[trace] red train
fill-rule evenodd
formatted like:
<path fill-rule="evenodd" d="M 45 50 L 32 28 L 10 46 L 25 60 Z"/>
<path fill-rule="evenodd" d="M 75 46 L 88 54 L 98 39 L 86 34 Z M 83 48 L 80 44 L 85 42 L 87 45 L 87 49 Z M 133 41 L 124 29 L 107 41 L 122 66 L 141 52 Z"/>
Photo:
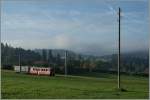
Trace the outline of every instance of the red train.
<path fill-rule="evenodd" d="M 17 72 L 29 73 L 30 74 L 37 75 L 41 75 L 54 76 L 55 74 L 54 69 L 50 67 L 46 68 L 47 67 L 36 67 L 22 66 L 14 66 L 14 70 Z"/>

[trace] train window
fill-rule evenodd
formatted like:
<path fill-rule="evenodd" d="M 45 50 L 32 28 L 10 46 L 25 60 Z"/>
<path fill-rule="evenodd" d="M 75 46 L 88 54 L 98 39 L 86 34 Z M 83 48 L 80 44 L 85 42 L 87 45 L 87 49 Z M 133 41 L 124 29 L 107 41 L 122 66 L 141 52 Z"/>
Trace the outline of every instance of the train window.
<path fill-rule="evenodd" d="M 47 69 L 46 70 L 47 72 Z"/>

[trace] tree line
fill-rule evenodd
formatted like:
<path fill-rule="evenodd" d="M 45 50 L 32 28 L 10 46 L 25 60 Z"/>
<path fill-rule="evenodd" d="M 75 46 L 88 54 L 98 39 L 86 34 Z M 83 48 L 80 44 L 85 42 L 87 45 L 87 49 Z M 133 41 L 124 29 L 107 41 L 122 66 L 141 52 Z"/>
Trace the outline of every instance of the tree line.
<path fill-rule="evenodd" d="M 7 44 L 1 43 L 1 63 L 3 68 L 7 68 L 9 66 L 19 65 L 19 64 L 23 66 L 27 65 L 28 66 L 52 67 L 55 68 L 56 72 L 63 73 L 64 73 L 64 64 L 65 60 L 63 54 L 58 53 L 55 55 L 53 54 L 53 50 L 49 49 L 48 50 L 44 49 L 43 48 L 41 54 L 32 50 L 26 50 L 22 48 L 15 48 Z M 89 57 L 85 57 L 84 55 L 79 54 L 75 55 L 78 57 L 73 56 L 68 50 L 67 61 L 67 65 L 68 73 L 70 74 L 74 73 L 89 72 L 116 72 L 117 70 L 117 55 L 112 55 L 108 58 L 111 58 L 111 60 L 104 60 L 100 57 L 96 58 Z M 133 57 L 127 56 L 123 56 L 122 58 L 121 67 L 121 71 L 127 73 L 143 73 L 148 67 L 148 56 L 147 58 Z M 60 52 L 63 53 L 65 52 Z"/>

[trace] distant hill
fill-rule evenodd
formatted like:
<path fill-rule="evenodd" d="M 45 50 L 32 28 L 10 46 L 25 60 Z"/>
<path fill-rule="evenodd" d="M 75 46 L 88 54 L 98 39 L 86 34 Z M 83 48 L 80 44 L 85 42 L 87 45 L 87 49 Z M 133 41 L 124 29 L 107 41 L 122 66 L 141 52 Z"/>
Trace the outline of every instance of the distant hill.
<path fill-rule="evenodd" d="M 129 57 L 132 58 L 137 58 L 148 59 L 149 57 L 149 52 L 147 50 L 143 50 L 141 51 L 136 51 L 132 52 L 134 51 L 130 52 L 122 53 L 121 56 L 123 58 Z M 112 55 L 108 55 L 100 56 L 100 58 L 107 60 L 109 60 L 113 58 L 115 55 L 117 58 L 117 54 L 110 54 Z"/>
<path fill-rule="evenodd" d="M 60 49 L 40 49 L 30 50 L 26 50 L 22 48 L 16 48 L 9 46 L 6 44 L 1 43 L 1 49 L 2 57 L 1 55 L 2 61 L 1 59 L 2 65 L 2 66 L 7 65 L 19 65 L 19 54 L 21 59 L 20 61 L 21 65 L 34 65 L 36 64 L 36 66 L 49 66 L 51 63 L 51 66 L 57 66 L 57 68 L 63 70 L 64 66 L 64 58 L 66 50 Z M 97 72 L 106 71 L 117 71 L 117 54 L 108 55 L 100 56 L 86 55 L 79 53 L 77 53 L 73 51 L 67 50 L 67 63 L 69 67 L 70 72 L 75 71 L 76 68 L 76 72 L 80 70 L 85 71 L 99 71 Z M 149 64 L 149 54 L 148 50 L 139 51 L 122 53 L 121 56 L 121 70 L 122 72 L 131 73 L 141 73 L 148 72 Z M 37 63 L 34 62 L 45 62 L 43 63 Z M 51 55 L 48 53 L 51 52 Z"/>
<path fill-rule="evenodd" d="M 77 58 L 79 54 L 76 53 L 72 51 L 61 49 L 35 49 L 34 52 L 36 52 L 40 54 L 42 57 L 42 50 L 45 50 L 47 53 L 47 57 L 48 55 L 49 50 L 51 50 L 53 56 L 56 57 L 57 57 L 58 53 L 62 59 L 63 58 L 64 58 L 66 50 L 68 54 L 68 55 L 72 57 Z"/>
<path fill-rule="evenodd" d="M 135 73 L 139 72 L 142 73 L 146 71 L 147 69 L 148 71 L 149 65 L 149 52 L 146 50 L 141 51 L 130 52 L 122 53 L 121 56 L 121 68 L 123 72 L 137 72 Z M 117 59 L 118 55 L 117 54 L 113 54 L 111 55 L 101 56 L 100 58 L 105 60 L 106 61 L 110 62 L 111 64 L 112 62 L 112 68 L 110 69 L 117 70 Z"/>

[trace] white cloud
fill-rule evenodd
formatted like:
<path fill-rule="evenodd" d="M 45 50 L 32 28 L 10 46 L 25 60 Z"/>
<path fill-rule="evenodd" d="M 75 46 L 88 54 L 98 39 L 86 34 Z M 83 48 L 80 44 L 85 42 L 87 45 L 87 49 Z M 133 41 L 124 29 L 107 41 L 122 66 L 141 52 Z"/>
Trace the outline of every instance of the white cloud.
<path fill-rule="evenodd" d="M 89 53 L 98 52 L 108 53 L 116 51 L 116 41 L 118 29 L 117 17 L 115 14 L 109 13 L 111 12 L 115 13 L 114 9 L 110 7 L 108 12 L 83 12 L 76 10 L 67 10 L 69 11 L 61 10 L 39 11 L 38 14 L 40 16 L 35 15 L 31 13 L 2 13 L 2 41 L 6 41 L 10 43 L 15 46 L 19 46 L 32 49 L 33 48 L 47 48 L 66 49 L 70 49 L 78 51 L 84 51 Z M 139 20 L 138 13 L 128 13 L 124 15 L 126 15 L 123 20 L 125 19 L 130 27 L 131 23 L 135 22 L 139 24 L 141 23 L 141 20 Z M 138 27 L 132 27 L 132 30 L 138 31 L 142 29 L 135 29 Z M 130 32 L 131 34 L 130 28 L 125 30 L 129 30 L 125 32 Z M 129 19 L 125 17 L 129 15 Z M 128 47 L 132 48 L 132 45 Z M 135 20 L 130 20 L 133 19 Z"/>
<path fill-rule="evenodd" d="M 53 42 L 56 47 L 57 48 L 61 49 L 62 48 L 69 48 L 72 44 L 73 41 L 70 36 L 69 38 L 68 36 L 64 34 L 62 35 L 58 35 L 53 38 L 52 39 Z"/>

